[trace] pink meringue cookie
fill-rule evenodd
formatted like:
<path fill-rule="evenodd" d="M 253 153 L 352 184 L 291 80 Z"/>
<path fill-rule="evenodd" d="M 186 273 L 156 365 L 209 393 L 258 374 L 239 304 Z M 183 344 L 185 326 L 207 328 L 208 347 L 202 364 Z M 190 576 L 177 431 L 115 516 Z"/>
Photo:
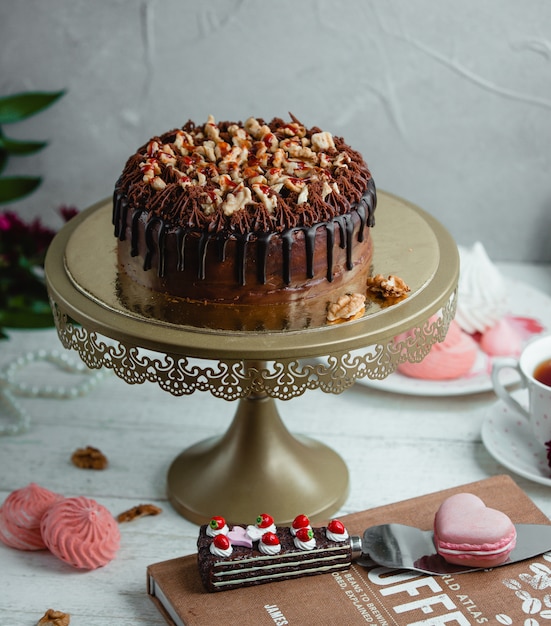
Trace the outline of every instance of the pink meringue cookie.
<path fill-rule="evenodd" d="M 56 502 L 64 497 L 31 482 L 28 486 L 14 491 L 7 497 L 0 510 L 0 540 L 8 546 L 23 550 L 40 550 L 46 548 L 41 536 L 40 527 L 41 520 L 46 511 Z"/>
<path fill-rule="evenodd" d="M 6 545 L 12 548 L 29 551 L 34 550 L 45 550 L 46 548 L 40 532 L 40 527 L 32 528 L 25 528 L 14 524 L 8 516 L 6 516 L 4 510 L 0 508 L 0 540 Z"/>
<path fill-rule="evenodd" d="M 509 321 L 505 317 L 483 332 L 480 338 L 480 347 L 488 356 L 499 357 L 508 356 L 515 357 L 519 356 L 522 350 L 522 339 L 520 335 Z"/>
<path fill-rule="evenodd" d="M 81 496 L 63 499 L 55 504 L 47 511 L 42 520 L 41 527 L 42 537 L 48 549 L 56 556 L 65 562 L 79 569 L 95 569 L 105 565 L 114 558 L 120 544 L 120 532 L 117 522 L 107 509 L 92 499 Z"/>
<path fill-rule="evenodd" d="M 468 373 L 475 363 L 478 352 L 478 345 L 471 336 L 464 332 L 456 322 L 452 320 L 444 341 L 433 345 L 425 358 L 419 363 L 406 362 L 399 365 L 397 370 L 402 374 L 414 378 L 430 380 L 450 380 L 462 377 Z"/>

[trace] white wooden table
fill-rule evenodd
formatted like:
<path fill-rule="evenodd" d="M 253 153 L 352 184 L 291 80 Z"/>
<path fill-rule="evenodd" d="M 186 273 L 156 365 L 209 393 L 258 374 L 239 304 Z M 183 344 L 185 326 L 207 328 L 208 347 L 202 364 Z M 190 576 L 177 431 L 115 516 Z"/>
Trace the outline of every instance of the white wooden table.
<path fill-rule="evenodd" d="M 150 502 L 162 507 L 163 514 L 121 525 L 122 543 L 118 557 L 107 566 L 91 572 L 72 570 L 46 551 L 23 552 L 0 545 L 0 624 L 34 625 L 49 607 L 71 613 L 71 625 L 100 626 L 160 625 L 165 624 L 146 594 L 146 565 L 193 552 L 198 528 L 175 513 L 165 497 L 165 479 L 169 464 L 181 450 L 202 439 L 225 432 L 236 406 L 203 393 L 177 399 L 151 383 L 131 387 L 111 374 L 87 396 L 72 400 L 26 399 L 20 401 L 32 417 L 32 427 L 23 435 L 0 438 L 0 503 L 14 490 L 33 482 L 68 496 L 86 495 L 106 506 L 114 515 L 140 503 Z M 338 397 L 315 390 L 278 406 L 289 430 L 311 436 L 333 447 L 347 461 L 351 478 L 350 495 L 341 513 L 353 512 L 508 472 L 488 454 L 480 438 L 481 423 L 496 400 L 493 392 L 450 398 L 401 396 L 356 385 Z M 61 349 L 55 330 L 12 333 L 9 340 L 0 342 L 0 368 L 22 354 L 38 349 Z M 551 296 L 551 266 L 500 264 L 505 274 L 527 282 Z M 77 470 L 69 461 L 73 450 L 88 445 L 101 448 L 111 463 L 107 471 Z M 547 515 L 551 515 L 551 489 L 510 474 Z M 66 377 L 52 379 L 52 369 L 37 365 L 26 372 L 36 383 L 66 384 Z"/>

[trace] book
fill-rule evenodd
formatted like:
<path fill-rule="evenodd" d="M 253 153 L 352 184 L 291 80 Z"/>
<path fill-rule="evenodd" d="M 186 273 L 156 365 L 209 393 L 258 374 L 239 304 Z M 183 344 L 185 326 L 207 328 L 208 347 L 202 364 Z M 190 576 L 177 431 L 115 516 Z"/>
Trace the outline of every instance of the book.
<path fill-rule="evenodd" d="M 510 565 L 462 575 L 430 576 L 411 571 L 393 570 L 372 564 L 368 568 L 353 564 L 349 570 L 244 588 L 213 593 L 204 591 L 198 572 L 196 555 L 192 554 L 150 565 L 147 569 L 147 592 L 170 626 L 210 626 L 215 623 L 245 626 L 280 626 L 296 624 L 335 625 L 371 624 L 375 626 L 439 626 L 443 625 L 540 623 L 551 618 L 551 553 Z M 444 499 L 456 493 L 467 492 L 477 495 L 490 507 L 505 512 L 516 523 L 550 524 L 549 520 L 509 476 L 503 475 L 341 517 L 350 534 L 361 535 L 368 526 L 391 522 L 431 529 L 436 511 Z"/>

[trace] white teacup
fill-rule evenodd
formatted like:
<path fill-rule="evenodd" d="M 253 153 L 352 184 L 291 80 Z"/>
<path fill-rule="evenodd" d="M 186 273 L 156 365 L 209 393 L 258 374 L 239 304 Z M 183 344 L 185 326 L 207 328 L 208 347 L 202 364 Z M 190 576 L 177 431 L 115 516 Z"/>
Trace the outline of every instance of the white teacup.
<path fill-rule="evenodd" d="M 551 358 L 551 334 L 534 339 L 526 345 L 518 360 L 510 358 L 497 359 L 494 363 L 492 370 L 492 381 L 494 389 L 499 398 L 520 415 L 529 421 L 535 438 L 542 444 L 551 441 L 551 387 L 544 384 L 534 378 L 534 372 L 541 363 Z M 528 409 L 517 401 L 500 381 L 500 374 L 505 368 L 514 369 L 519 373 L 521 385 L 528 390 Z"/>

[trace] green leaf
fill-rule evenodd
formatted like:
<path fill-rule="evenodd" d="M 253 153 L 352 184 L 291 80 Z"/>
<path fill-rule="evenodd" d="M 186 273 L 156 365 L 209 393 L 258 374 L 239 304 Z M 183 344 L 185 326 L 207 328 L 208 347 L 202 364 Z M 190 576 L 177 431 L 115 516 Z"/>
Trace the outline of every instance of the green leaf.
<path fill-rule="evenodd" d="M 48 145 L 48 141 L 22 141 L 9 138 L 3 135 L 0 130 L 0 149 L 9 155 L 20 156 L 30 155 L 40 151 Z"/>
<path fill-rule="evenodd" d="M 0 178 L 0 204 L 12 202 L 26 196 L 34 191 L 41 184 L 42 180 L 40 177 L 6 177 L 4 178 Z"/>
<path fill-rule="evenodd" d="M 0 148 L 0 175 L 5 168 L 7 164 L 8 159 L 8 155 L 6 151 L 4 149 Z"/>
<path fill-rule="evenodd" d="M 11 95 L 0 98 L 0 124 L 7 124 L 21 121 L 43 110 L 52 104 L 63 95 L 65 91 L 57 92 L 30 92 Z"/>
<path fill-rule="evenodd" d="M 36 313 L 32 311 L 15 311 L 5 310 L 0 312 L 0 325 L 5 328 L 47 328 L 53 326 L 53 316 L 51 312 Z"/>

